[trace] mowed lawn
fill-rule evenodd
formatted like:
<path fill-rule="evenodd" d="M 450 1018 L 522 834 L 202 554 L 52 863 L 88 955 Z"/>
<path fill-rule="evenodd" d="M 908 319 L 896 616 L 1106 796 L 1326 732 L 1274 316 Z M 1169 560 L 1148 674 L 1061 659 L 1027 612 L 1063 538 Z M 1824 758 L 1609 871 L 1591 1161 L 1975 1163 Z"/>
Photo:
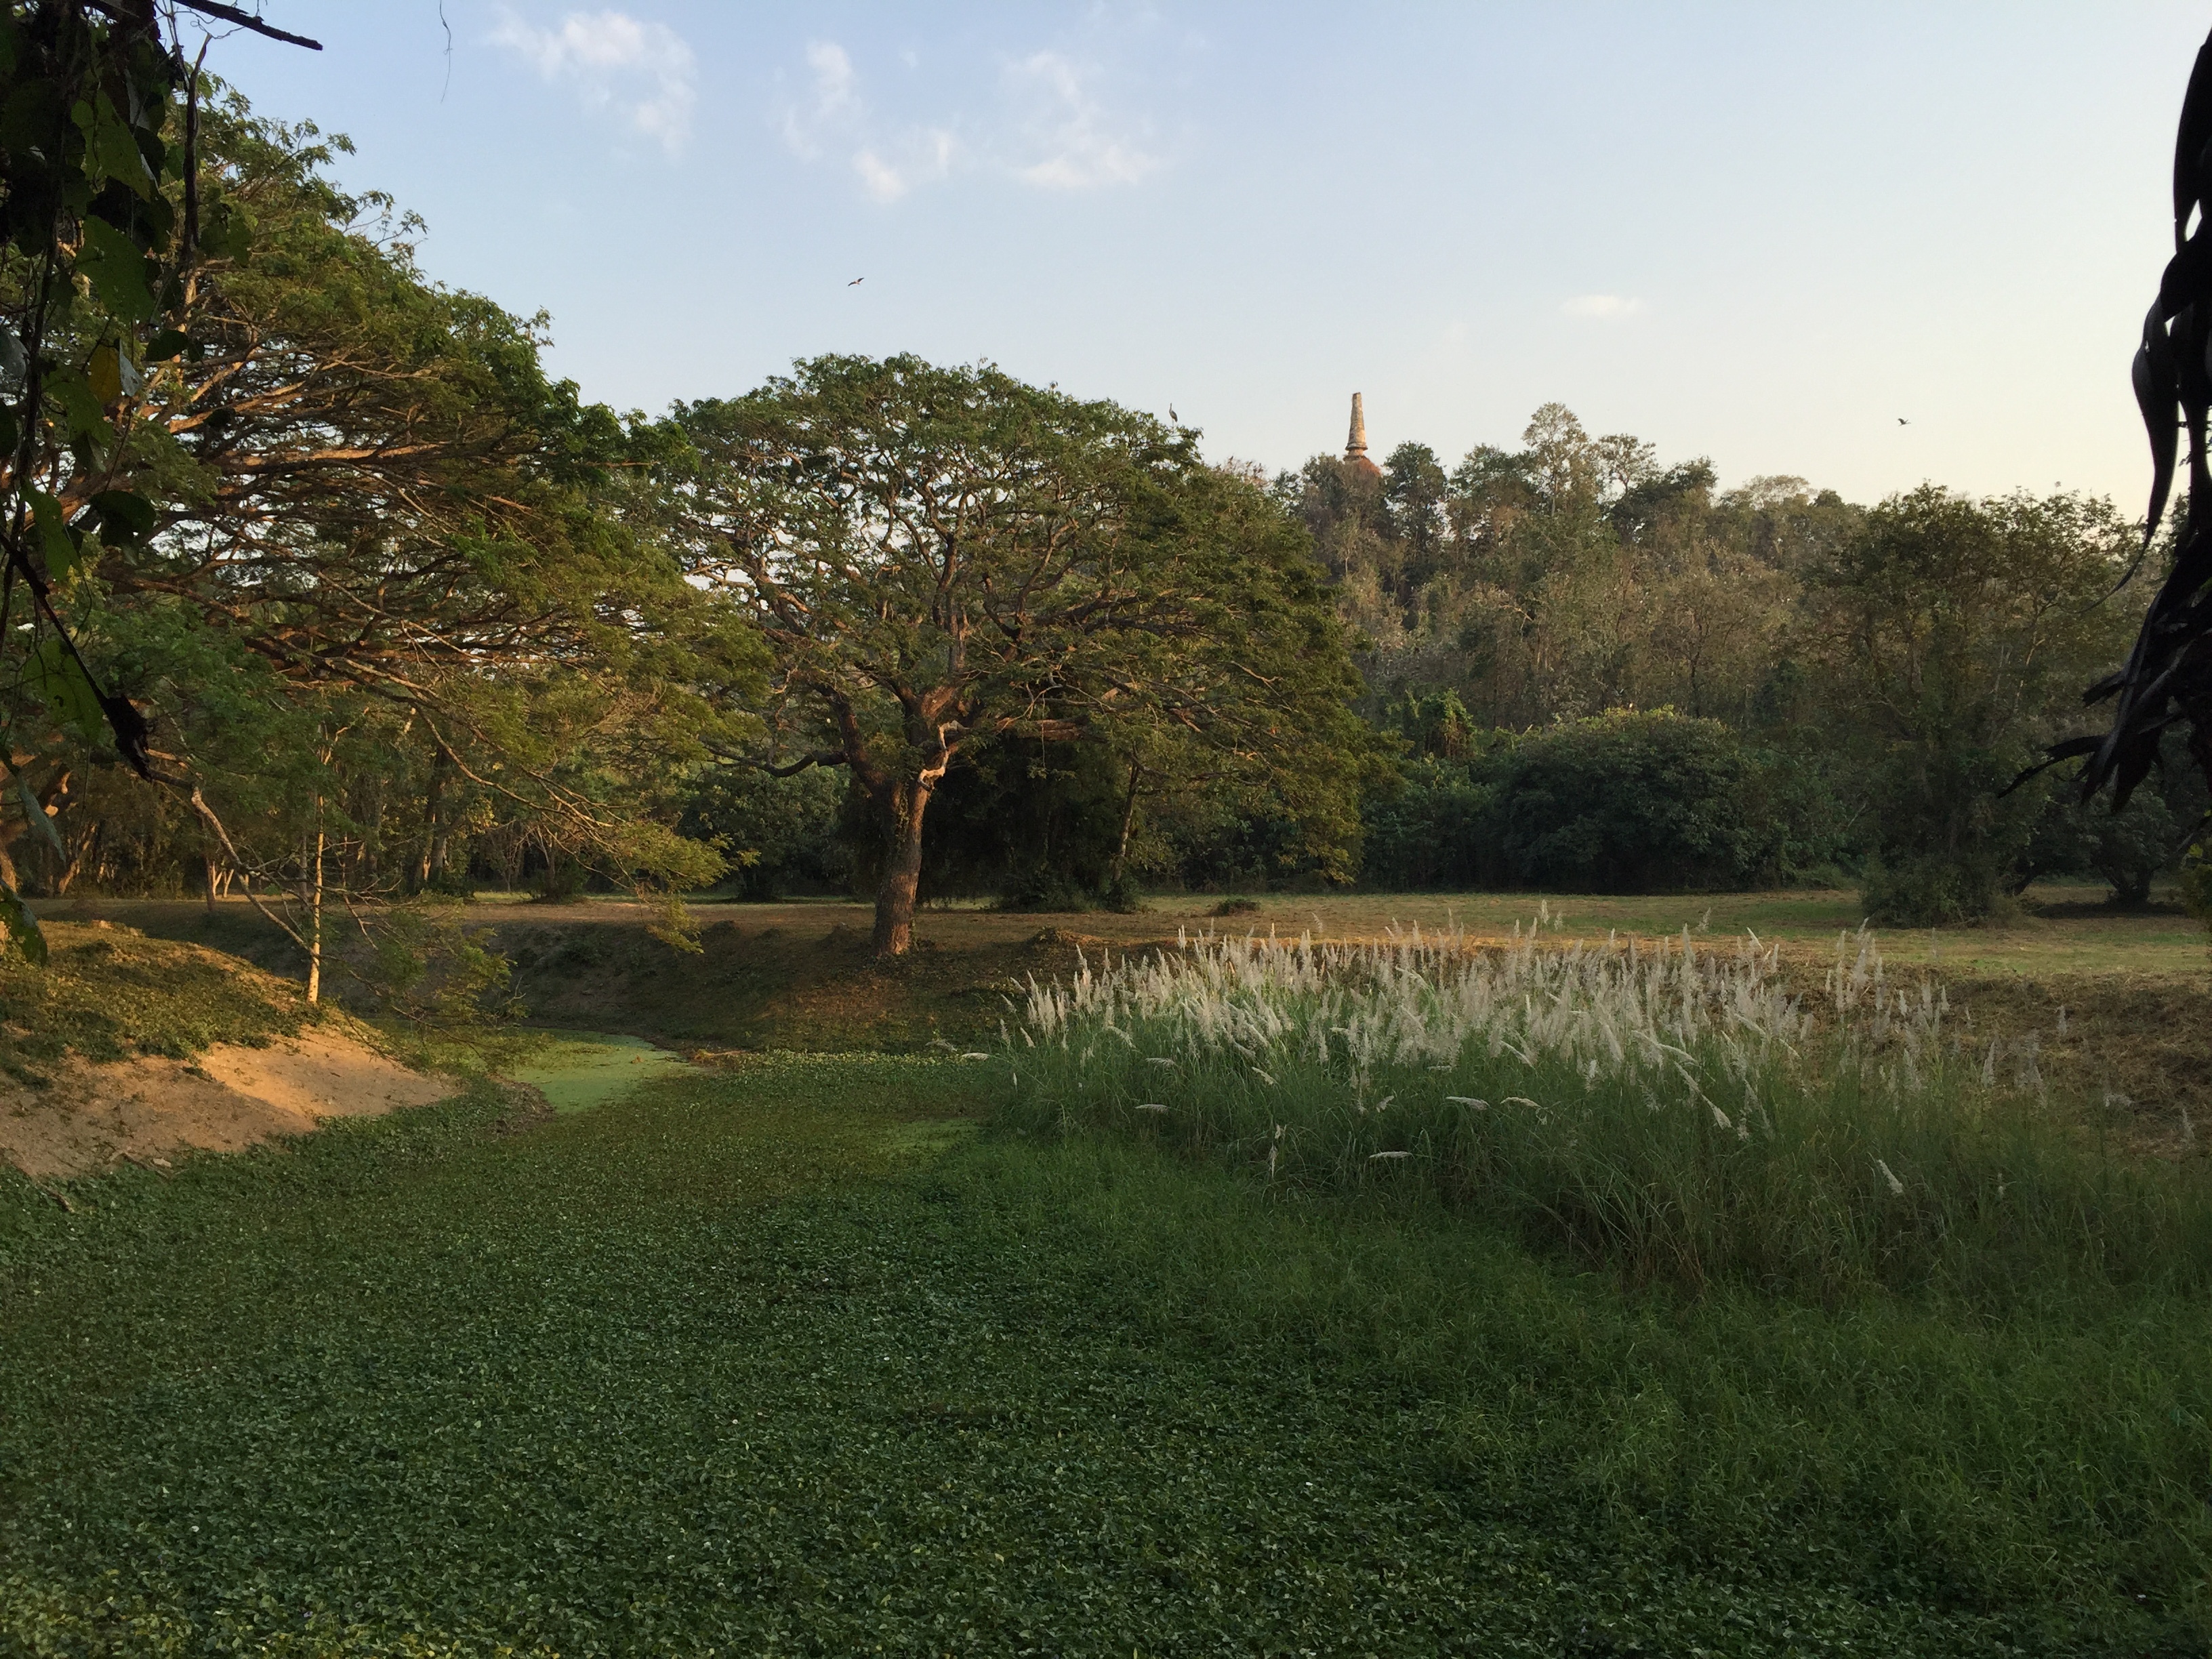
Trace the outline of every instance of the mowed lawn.
<path fill-rule="evenodd" d="M 2212 1339 L 2199 1310 L 2150 1301 L 1996 1324 L 1903 1302 L 1827 1310 L 1724 1295 L 1687 1303 L 1536 1258 L 1468 1222 L 1409 1209 L 1273 1201 L 1233 1177 L 1124 1146 L 1036 1144 L 980 1127 L 994 1067 L 940 1059 L 776 1056 L 653 1082 L 610 1104 L 519 1124 L 495 1091 L 246 1155 L 76 1184 L 71 1214 L 11 1176 L 0 1190 L 0 1651 L 40 1654 L 1949 1654 L 2202 1652 Z"/>
<path fill-rule="evenodd" d="M 1570 894 L 1275 893 L 1229 900 L 1209 895 L 1157 895 L 1133 912 L 1017 913 L 967 902 L 923 907 L 917 918 L 916 937 L 948 952 L 1016 942 L 1049 927 L 1118 947 L 1174 937 L 1178 930 L 1268 933 L 1364 943 L 1417 927 L 1430 934 L 1456 930 L 1476 940 L 1509 939 L 1542 913 L 1561 938 L 1603 937 L 1610 929 L 1648 939 L 1692 932 L 1726 939 L 1752 930 L 1766 940 L 1826 950 L 1866 920 L 1858 894 L 1847 889 L 1814 889 L 1738 893 L 1612 896 Z M 1878 930 L 1893 961 L 1964 973 L 2203 975 L 2209 963 L 2204 927 L 2184 914 L 2168 890 L 2155 905 L 2138 911 L 2111 906 L 2101 884 L 2042 884 L 2028 889 L 2017 909 L 1989 924 L 1936 929 Z M 873 919 L 869 906 L 845 900 L 811 899 L 766 903 L 695 902 L 694 913 L 704 923 L 728 922 L 747 933 L 773 928 L 797 936 L 841 929 L 865 939 Z M 620 897 L 554 905 L 490 897 L 474 907 L 474 916 L 538 925 L 631 920 L 642 928 L 658 913 Z M 130 912 L 185 911 L 186 906 L 132 905 Z M 1241 907 L 1226 915 L 1217 914 L 1226 902 Z"/>

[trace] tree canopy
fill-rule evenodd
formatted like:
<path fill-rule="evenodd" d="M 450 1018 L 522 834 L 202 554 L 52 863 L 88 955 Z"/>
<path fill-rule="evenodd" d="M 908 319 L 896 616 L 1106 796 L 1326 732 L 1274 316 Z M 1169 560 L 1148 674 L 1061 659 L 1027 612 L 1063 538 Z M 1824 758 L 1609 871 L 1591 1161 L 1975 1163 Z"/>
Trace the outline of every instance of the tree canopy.
<path fill-rule="evenodd" d="M 32 834 L 27 855 L 55 889 L 85 865 L 161 864 L 196 843 L 210 883 L 241 879 L 300 939 L 316 981 L 323 892 L 386 898 L 440 884 L 453 849 L 557 872 L 589 867 L 678 887 L 710 880 L 722 865 L 713 848 L 676 834 L 676 776 L 707 739 L 749 730 L 738 694 L 760 684 L 758 643 L 685 583 L 675 564 L 616 510 L 619 483 L 639 464 L 632 428 L 544 371 L 544 324 L 429 282 L 413 260 L 413 224 L 381 196 L 341 191 L 326 177 L 334 149 L 312 127 L 270 123 L 207 76 L 197 82 L 190 173 L 166 144 L 145 197 L 122 192 L 143 216 L 196 219 L 191 257 L 164 275 L 149 255 L 143 278 L 161 287 L 162 333 L 152 334 L 128 281 L 94 282 L 46 312 L 46 407 L 24 498 L 65 533 L 48 537 L 29 513 L 40 607 L 17 624 L 68 630 L 106 703 L 65 678 L 77 660 L 30 641 L 7 757 L 18 784 L 0 806 Z M 0 294 L 15 317 L 36 313 L 40 267 L 15 247 L 0 264 Z M 112 771 L 118 752 L 172 791 L 135 799 Z M 76 421 L 70 374 L 97 380 L 97 427 Z"/>
<path fill-rule="evenodd" d="M 1230 775 L 1296 794 L 1303 823 L 1351 869 L 1360 729 L 1346 706 L 1359 686 L 1303 533 L 1250 480 L 1206 465 L 1189 434 L 1114 405 L 1028 386 L 995 369 L 937 368 L 914 358 L 821 357 L 744 398 L 681 405 L 673 422 L 685 447 L 662 471 L 661 512 L 692 574 L 751 615 L 773 655 L 776 749 L 756 758 L 772 769 L 845 767 L 880 830 L 883 854 L 874 941 L 887 954 L 908 948 L 927 805 L 953 766 L 977 745 L 1004 738 L 1103 744 L 1129 769 L 1131 810 L 1146 775 Z"/>

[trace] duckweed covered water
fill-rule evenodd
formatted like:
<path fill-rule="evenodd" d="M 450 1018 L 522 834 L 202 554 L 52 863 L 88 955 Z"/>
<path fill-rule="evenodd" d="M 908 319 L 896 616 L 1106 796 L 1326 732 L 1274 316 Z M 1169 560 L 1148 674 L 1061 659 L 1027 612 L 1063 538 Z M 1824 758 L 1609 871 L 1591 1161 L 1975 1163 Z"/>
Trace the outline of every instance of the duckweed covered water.
<path fill-rule="evenodd" d="M 526 1064 L 510 1068 L 509 1076 L 540 1089 L 556 1113 L 578 1112 L 619 1099 L 643 1083 L 691 1069 L 682 1057 L 635 1036 L 566 1030 L 545 1046 L 534 1051 Z"/>

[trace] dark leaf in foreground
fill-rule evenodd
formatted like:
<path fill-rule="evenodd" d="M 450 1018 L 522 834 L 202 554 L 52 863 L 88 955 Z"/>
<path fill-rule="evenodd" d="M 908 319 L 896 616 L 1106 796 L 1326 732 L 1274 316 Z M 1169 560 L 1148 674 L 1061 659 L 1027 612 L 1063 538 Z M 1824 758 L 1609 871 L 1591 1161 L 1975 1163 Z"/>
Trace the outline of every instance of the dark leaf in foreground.
<path fill-rule="evenodd" d="M 2152 449 L 2154 475 L 2143 544 L 2147 550 L 2161 524 L 2172 485 L 2180 425 L 2190 430 L 2190 491 L 2170 572 L 2148 608 L 2136 642 L 2121 670 L 2089 689 L 2087 702 L 2114 701 L 2111 726 L 2101 736 L 2065 743 L 2049 751 L 2051 763 L 2087 754 L 2081 781 L 2085 799 L 2111 787 L 2115 810 L 2123 806 L 2155 762 L 2161 734 L 2177 721 L 2191 726 L 2190 752 L 2208 779 L 2212 780 L 2212 471 L 2207 465 L 2207 419 L 2212 410 L 2212 380 L 2207 374 L 2207 347 L 2212 347 L 2212 38 L 2197 57 L 2185 95 L 2177 138 L 2172 184 L 2176 252 L 2166 269 L 2133 365 L 2134 386 Z"/>

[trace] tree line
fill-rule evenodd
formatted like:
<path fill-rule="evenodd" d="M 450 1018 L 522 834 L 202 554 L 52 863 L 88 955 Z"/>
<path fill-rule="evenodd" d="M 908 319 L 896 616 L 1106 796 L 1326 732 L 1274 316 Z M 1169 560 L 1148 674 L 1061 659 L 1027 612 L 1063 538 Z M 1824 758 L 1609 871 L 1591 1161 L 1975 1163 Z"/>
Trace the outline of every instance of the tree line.
<path fill-rule="evenodd" d="M 1875 916 L 1911 923 L 1972 919 L 2038 877 L 2098 874 L 2136 900 L 2181 856 L 2205 809 L 2204 781 L 2172 731 L 2150 781 L 2119 814 L 2081 803 L 2062 769 L 2027 776 L 2049 749 L 2088 724 L 2082 692 L 2124 655 L 2173 540 L 2142 559 L 2137 530 L 2105 501 L 2065 492 L 1973 500 L 1929 484 L 1864 507 L 1792 477 L 1762 477 L 1724 491 L 1705 459 L 1662 465 L 1650 445 L 1628 435 L 1594 437 L 1556 404 L 1537 410 L 1516 451 L 1479 447 L 1449 472 L 1425 445 L 1401 444 L 1378 474 L 1326 456 L 1273 486 L 1307 524 L 1364 647 L 1363 713 L 1408 744 L 1398 790 L 1370 799 L 1364 875 L 1386 885 L 1737 886 L 1811 878 L 1859 881 Z"/>
<path fill-rule="evenodd" d="M 1516 449 L 1477 448 L 1455 467 L 1407 443 L 1378 472 L 1324 456 L 1279 477 L 1206 458 L 1194 430 L 979 368 L 830 356 L 740 396 L 619 416 L 544 370 L 547 324 L 428 280 L 394 203 L 330 181 L 339 139 L 270 120 L 125 21 L 20 0 L 6 10 L 0 357 L 11 420 L 8 590 L 38 601 L 0 609 L 9 776 L 0 792 L 0 882 L 9 897 L 100 890 L 243 896 L 295 939 L 317 985 L 336 926 L 368 933 L 395 997 L 478 996 L 498 973 L 479 952 L 442 988 L 421 967 L 438 899 L 477 888 L 872 891 L 879 951 L 902 951 L 928 897 L 975 893 L 1036 908 L 1132 902 L 1142 888 L 1316 884 L 1689 887 L 1856 878 L 1878 915 L 1903 921 L 1972 917 L 2034 875 L 2095 870 L 2139 896 L 2203 813 L 2202 779 L 2177 762 L 2114 817 L 2071 805 L 2055 775 L 2008 788 L 2045 746 L 2079 728 L 2078 690 L 2120 657 L 2141 613 L 2130 528 L 2107 504 L 2067 495 L 1973 501 L 1931 486 L 1866 507 L 1786 478 L 1721 491 L 1706 461 L 1665 465 L 1634 438 L 1592 436 L 1556 404 L 1538 411 Z M 40 146 L 39 85 L 73 143 Z M 15 903 L 9 937 L 30 949 L 36 921 Z M 37 170 L 68 153 L 70 191 Z"/>

